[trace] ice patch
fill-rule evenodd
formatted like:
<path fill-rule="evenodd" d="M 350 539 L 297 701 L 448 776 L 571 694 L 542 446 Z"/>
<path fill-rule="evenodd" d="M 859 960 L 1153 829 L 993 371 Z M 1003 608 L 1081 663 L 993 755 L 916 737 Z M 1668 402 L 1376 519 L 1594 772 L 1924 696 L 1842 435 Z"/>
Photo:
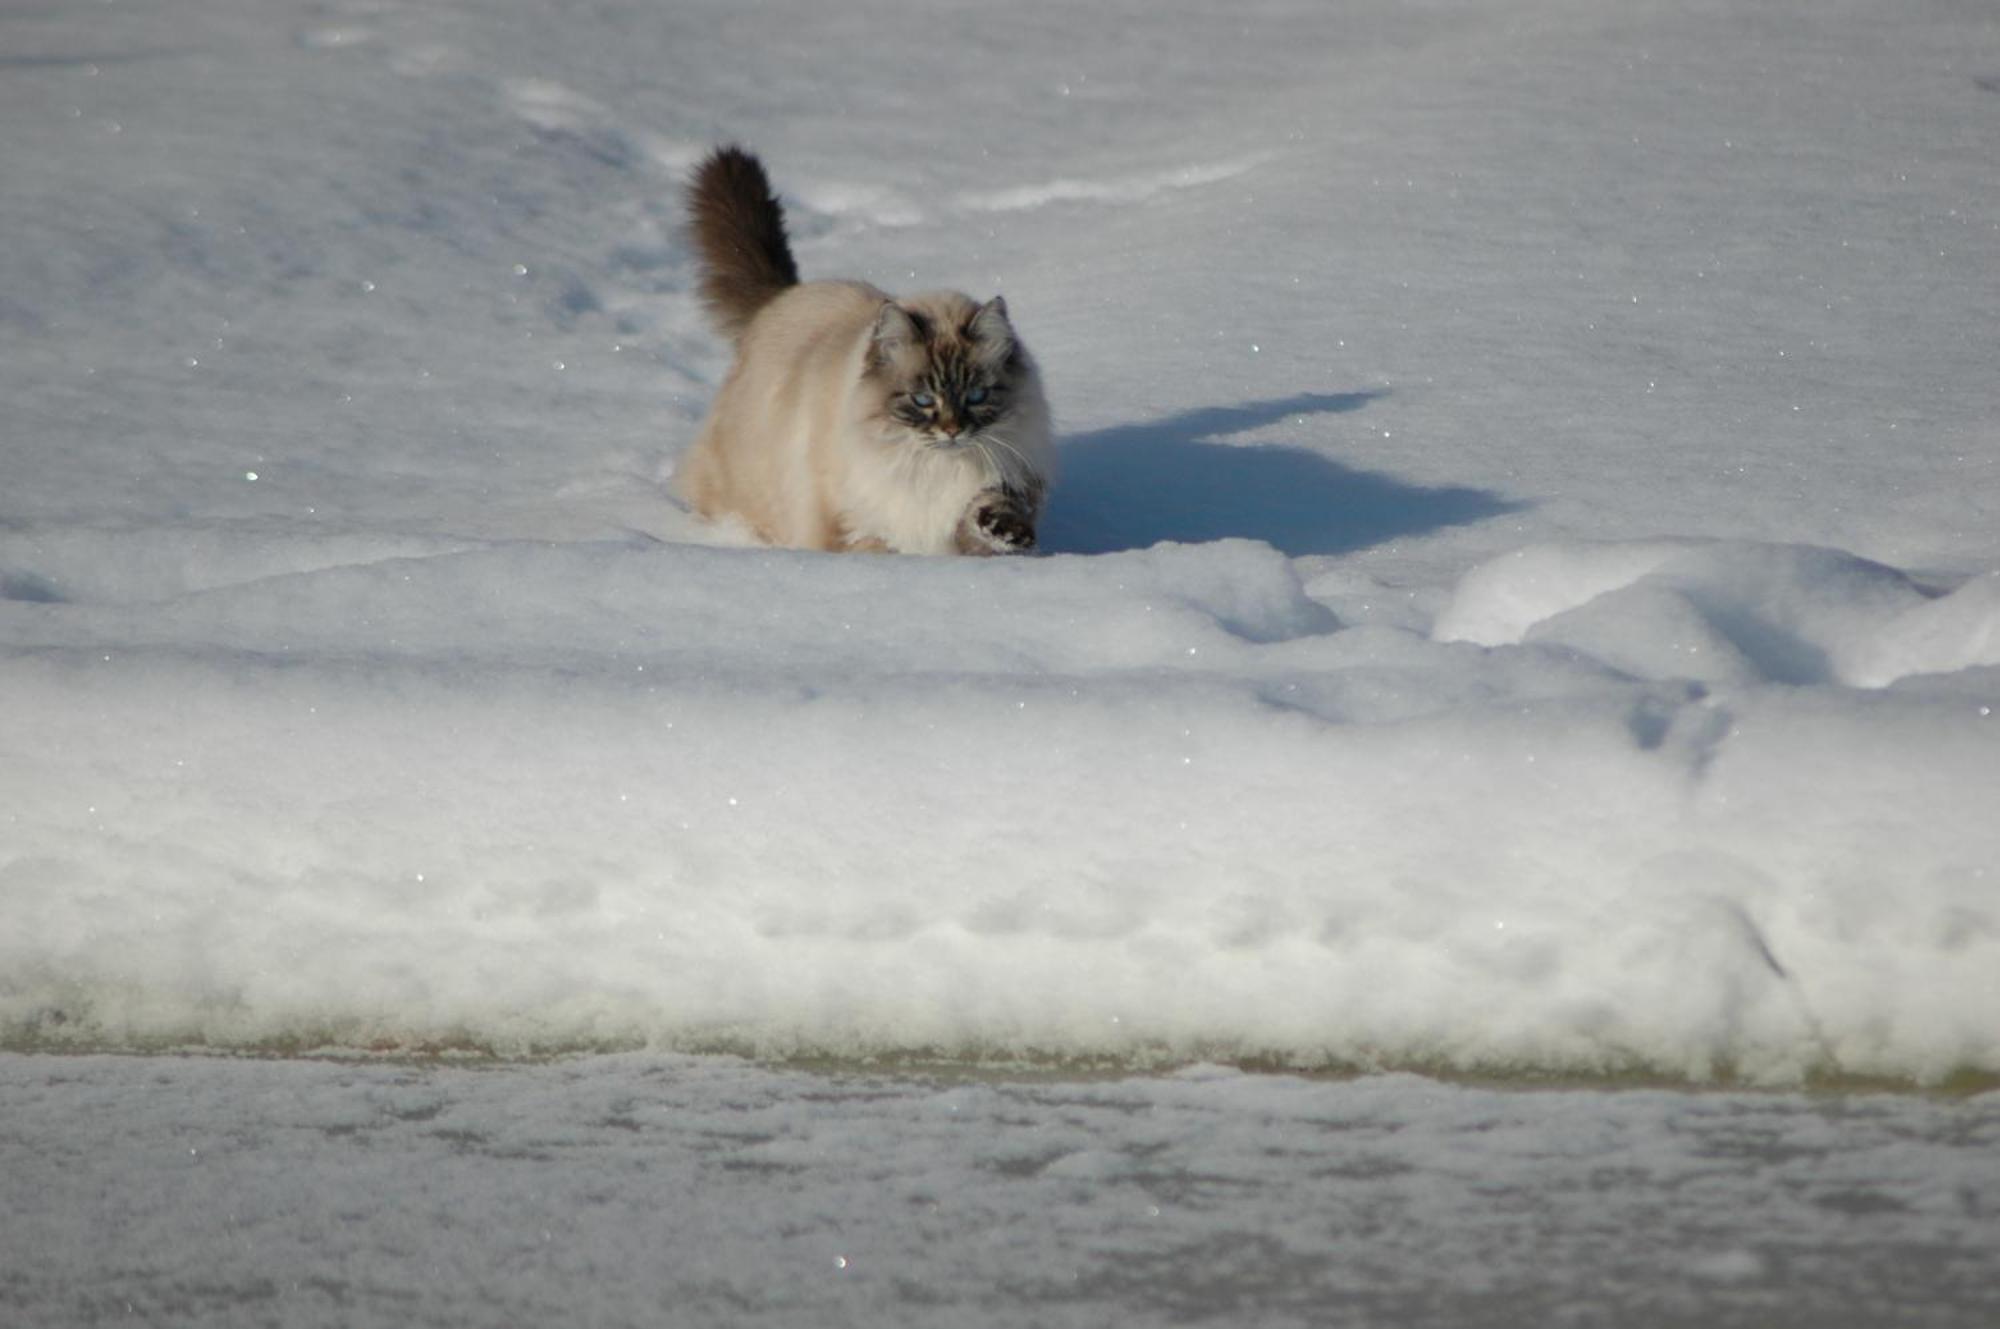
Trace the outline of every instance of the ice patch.
<path fill-rule="evenodd" d="M 349 49 L 376 44 L 381 39 L 374 29 L 357 25 L 336 25 L 309 29 L 300 33 L 298 39 L 301 46 L 316 50 Z"/>
<path fill-rule="evenodd" d="M 519 78 L 506 81 L 502 86 L 509 103 L 518 116 L 539 128 L 551 130 L 571 130 L 599 125 L 608 118 L 609 112 L 602 104 L 559 83 L 544 79 Z"/>
<path fill-rule="evenodd" d="M 922 225 L 928 219 L 924 209 L 902 192 L 889 187 L 853 182 L 818 180 L 806 177 L 784 185 L 785 192 L 812 211 L 834 218 L 853 218 L 876 226 L 902 228 Z"/>
<path fill-rule="evenodd" d="M 467 67 L 468 59 L 464 53 L 453 47 L 439 43 L 424 42 L 398 48 L 390 54 L 388 63 L 393 72 L 409 77 L 420 78 L 461 71 Z"/>
<path fill-rule="evenodd" d="M 1096 180 L 1064 178 L 993 191 L 972 191 L 957 196 L 957 206 L 974 212 L 1003 212 L 1035 209 L 1055 203 L 1076 202 L 1140 203 L 1171 191 L 1203 187 L 1245 174 L 1270 159 L 1267 154 L 1255 154 L 1238 158 Z"/>
<path fill-rule="evenodd" d="M 1695 1256 L 1688 1263 L 1688 1272 L 1694 1277 L 1705 1282 L 1728 1283 L 1742 1283 L 1764 1278 L 1768 1267 L 1765 1261 L 1752 1250 L 1739 1248 Z"/>
<path fill-rule="evenodd" d="M 0 1057 L 0 1170 L 11 1186 L 0 1235 L 11 1262 L 8 1308 L 24 1326 L 134 1319 L 147 1324 L 656 1324 L 662 1319 L 758 1329 L 916 1321 L 969 1329 L 1098 1325 L 1363 1323 L 1421 1329 L 1546 1329 L 1549 1325 L 1991 1325 L 2000 1309 L 2000 1268 L 1988 1198 L 2000 1190 L 2000 1097 L 1470 1088 L 1404 1074 L 1318 1080 L 1211 1069 L 1180 1076 L 958 1075 L 945 1066 L 766 1068 L 723 1057 L 601 1056 L 513 1066 L 192 1057 Z"/>
<path fill-rule="evenodd" d="M 670 174 L 685 175 L 715 146 L 709 142 L 648 132 L 640 134 L 639 138 L 654 164 Z"/>
<path fill-rule="evenodd" d="M 536 78 L 509 79 L 502 84 L 502 94 L 515 114 L 544 134 L 571 139 L 611 166 L 628 167 L 648 157 L 604 105 L 557 82 Z"/>

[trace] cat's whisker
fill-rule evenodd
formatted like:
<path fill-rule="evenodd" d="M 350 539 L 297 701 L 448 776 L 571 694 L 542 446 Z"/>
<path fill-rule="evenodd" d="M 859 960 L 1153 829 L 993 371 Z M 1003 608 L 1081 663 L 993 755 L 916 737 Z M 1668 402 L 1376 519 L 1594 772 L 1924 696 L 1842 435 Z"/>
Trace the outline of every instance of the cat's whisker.
<path fill-rule="evenodd" d="M 988 467 L 997 473 L 1003 469 L 993 456 L 992 452 L 987 446 L 987 440 L 975 436 L 971 441 L 972 446 L 976 448 Z"/>
<path fill-rule="evenodd" d="M 1020 461 L 1022 465 L 1031 471 L 1036 469 L 1031 461 L 1020 449 L 998 434 L 988 433 L 980 436 L 982 444 L 988 442 L 995 444 L 1005 449 Z"/>

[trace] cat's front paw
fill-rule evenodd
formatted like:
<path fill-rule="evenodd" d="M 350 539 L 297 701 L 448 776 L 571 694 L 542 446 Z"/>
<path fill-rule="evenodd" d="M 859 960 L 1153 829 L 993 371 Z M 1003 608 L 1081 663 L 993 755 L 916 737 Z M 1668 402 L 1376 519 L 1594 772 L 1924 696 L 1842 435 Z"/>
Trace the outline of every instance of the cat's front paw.
<path fill-rule="evenodd" d="M 1032 518 L 1012 502 L 1003 498 L 975 504 L 960 525 L 959 546 L 963 553 L 987 555 L 1029 552 L 1034 548 L 1036 537 Z"/>
<path fill-rule="evenodd" d="M 1026 515 L 1009 506 L 995 506 L 981 510 L 976 517 L 977 524 L 982 533 L 998 548 L 1011 552 L 1026 551 L 1035 548 L 1036 536 L 1032 523 Z"/>

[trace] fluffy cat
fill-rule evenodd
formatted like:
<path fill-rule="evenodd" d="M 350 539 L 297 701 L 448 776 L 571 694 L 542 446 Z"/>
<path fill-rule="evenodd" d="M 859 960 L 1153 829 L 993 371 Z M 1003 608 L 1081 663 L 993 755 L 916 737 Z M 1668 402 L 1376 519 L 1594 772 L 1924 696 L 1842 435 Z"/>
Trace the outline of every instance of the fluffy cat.
<path fill-rule="evenodd" d="M 768 543 L 817 550 L 868 550 L 926 554 L 995 554 L 1029 550 L 1054 463 L 1050 419 L 1038 372 L 998 296 L 981 304 L 958 292 L 929 292 L 898 299 L 864 282 L 799 281 L 779 204 L 756 157 L 728 146 L 708 155 L 692 178 L 687 204 L 702 267 L 701 296 L 716 330 L 736 344 L 737 356 L 673 482 L 682 496 L 705 517 L 736 516 Z"/>

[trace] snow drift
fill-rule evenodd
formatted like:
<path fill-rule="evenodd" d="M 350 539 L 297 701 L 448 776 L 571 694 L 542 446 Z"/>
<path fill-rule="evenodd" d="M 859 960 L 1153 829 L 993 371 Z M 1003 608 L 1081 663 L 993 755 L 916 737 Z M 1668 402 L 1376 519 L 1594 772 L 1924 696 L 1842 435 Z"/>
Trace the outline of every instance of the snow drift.
<path fill-rule="evenodd" d="M 767 1053 L 1274 1057 L 1293 1062 L 1792 1076 L 1831 1070 L 1924 1077 L 1994 1064 L 2000 937 L 1990 905 L 2000 740 L 1989 669 L 1907 678 L 1883 688 L 1799 681 L 1803 659 L 1921 656 L 1984 583 L 1929 600 L 1887 571 L 1820 551 L 1760 548 L 1537 550 L 1471 572 L 1439 623 L 1526 642 L 1478 647 L 1391 627 L 1345 627 L 1267 546 L 1229 544 L 995 563 L 860 558 L 652 545 L 503 545 L 290 573 L 117 608 L 38 599 L 6 605 L 9 651 L 9 860 L 0 873 L 5 1018 L 12 1037 L 127 1043 L 473 1045 L 515 1052 L 595 1046 L 733 1046 Z"/>

